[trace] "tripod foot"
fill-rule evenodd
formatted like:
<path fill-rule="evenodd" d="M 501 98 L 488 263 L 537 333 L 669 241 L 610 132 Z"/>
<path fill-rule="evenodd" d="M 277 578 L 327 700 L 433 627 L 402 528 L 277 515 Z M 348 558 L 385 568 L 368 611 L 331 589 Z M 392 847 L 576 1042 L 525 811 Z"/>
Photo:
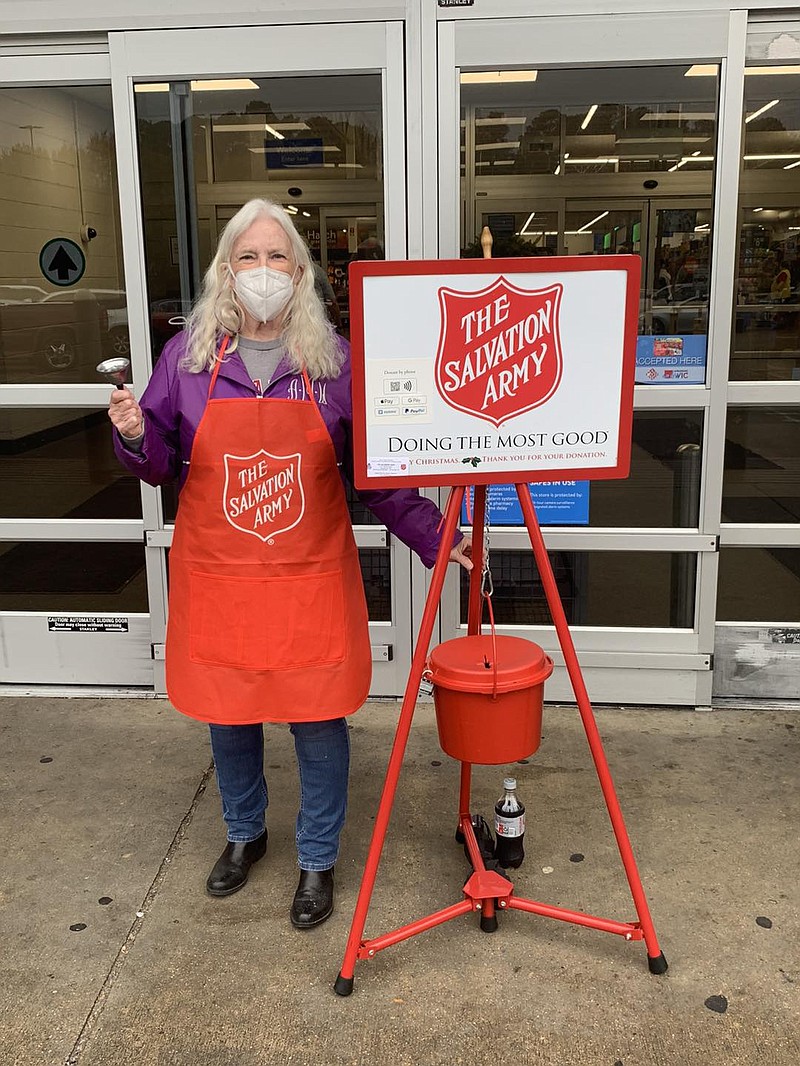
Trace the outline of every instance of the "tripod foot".
<path fill-rule="evenodd" d="M 498 927 L 498 921 L 496 915 L 486 916 L 482 914 L 480 920 L 480 930 L 486 933 L 492 933 L 496 931 Z"/>
<path fill-rule="evenodd" d="M 648 956 L 648 966 L 651 973 L 655 975 L 662 975 L 668 970 L 668 964 L 663 952 L 661 954 L 655 957 Z"/>
<path fill-rule="evenodd" d="M 344 978 L 340 972 L 334 984 L 334 990 L 336 994 L 342 997 L 347 997 L 352 993 L 354 984 L 354 977 Z"/>

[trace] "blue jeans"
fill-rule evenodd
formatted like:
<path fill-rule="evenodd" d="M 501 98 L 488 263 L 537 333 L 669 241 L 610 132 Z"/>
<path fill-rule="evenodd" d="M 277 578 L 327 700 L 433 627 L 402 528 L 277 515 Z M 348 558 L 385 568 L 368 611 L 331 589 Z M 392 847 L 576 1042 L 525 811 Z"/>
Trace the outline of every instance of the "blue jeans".
<path fill-rule="evenodd" d="M 338 856 L 339 838 L 346 812 L 349 765 L 349 735 L 345 718 L 319 722 L 291 723 L 290 729 L 294 737 L 300 775 L 301 801 L 296 824 L 296 841 L 300 868 L 309 871 L 326 870 L 333 866 Z M 268 803 L 268 790 L 263 768 L 264 740 L 262 725 L 212 725 L 210 729 L 212 750 L 229 842 L 245 842 L 257 838 L 265 829 L 265 814 Z"/>

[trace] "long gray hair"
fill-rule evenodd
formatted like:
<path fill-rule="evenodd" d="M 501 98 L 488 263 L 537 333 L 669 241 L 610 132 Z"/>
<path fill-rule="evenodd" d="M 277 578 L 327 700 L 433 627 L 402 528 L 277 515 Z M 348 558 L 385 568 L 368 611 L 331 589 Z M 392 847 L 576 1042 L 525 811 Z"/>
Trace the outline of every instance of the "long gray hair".
<path fill-rule="evenodd" d="M 335 333 L 315 292 L 314 264 L 306 244 L 281 205 L 266 199 L 251 199 L 233 216 L 224 228 L 215 254 L 205 274 L 200 295 L 187 320 L 188 343 L 182 367 L 194 373 L 213 368 L 222 334 L 231 336 L 228 352 L 235 350 L 244 321 L 244 316 L 231 287 L 228 267 L 235 243 L 252 224 L 263 217 L 275 220 L 286 233 L 296 266 L 302 269 L 285 312 L 282 334 L 290 362 L 297 371 L 305 368 L 311 378 L 336 378 L 340 371 L 342 355 Z"/>

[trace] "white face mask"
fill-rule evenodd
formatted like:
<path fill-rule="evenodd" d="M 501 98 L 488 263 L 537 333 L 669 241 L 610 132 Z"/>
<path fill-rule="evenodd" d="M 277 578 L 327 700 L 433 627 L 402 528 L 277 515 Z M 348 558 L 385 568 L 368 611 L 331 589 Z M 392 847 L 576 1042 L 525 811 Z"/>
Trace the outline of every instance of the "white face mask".
<path fill-rule="evenodd" d="M 265 323 L 274 319 L 283 311 L 292 295 L 293 289 L 293 276 L 267 267 L 252 268 L 234 273 L 229 266 L 233 279 L 235 292 L 248 312 L 259 322 Z"/>

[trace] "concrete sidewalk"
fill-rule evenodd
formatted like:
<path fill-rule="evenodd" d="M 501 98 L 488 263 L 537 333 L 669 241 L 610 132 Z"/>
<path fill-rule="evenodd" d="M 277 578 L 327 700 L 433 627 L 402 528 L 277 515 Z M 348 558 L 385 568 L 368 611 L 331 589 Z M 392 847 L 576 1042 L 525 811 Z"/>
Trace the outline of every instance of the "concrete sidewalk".
<path fill-rule="evenodd" d="M 596 713 L 669 972 L 662 978 L 648 974 L 644 944 L 518 912 L 501 915 L 498 933 L 482 934 L 475 915 L 459 918 L 358 964 L 354 995 L 343 1000 L 331 987 L 340 966 L 399 709 L 396 703 L 370 703 L 352 720 L 351 808 L 337 871 L 337 909 L 332 919 L 314 932 L 295 932 L 287 912 L 297 878 L 293 831 L 298 790 L 293 747 L 286 727 L 267 727 L 270 850 L 243 891 L 222 901 L 204 895 L 204 878 L 225 842 L 205 729 L 156 700 L 4 698 L 0 704 L 0 783 L 5 857 L 0 870 L 0 1062 L 5 1066 L 208 1066 L 496 1063 L 613 1066 L 738 1064 L 794 1066 L 800 1061 L 798 783 L 800 721 L 794 712 L 601 709 Z M 547 706 L 542 748 L 527 764 L 514 767 L 528 812 L 525 864 L 514 877 L 520 895 L 626 921 L 635 915 L 577 710 Z M 469 867 L 453 840 L 459 766 L 440 752 L 431 705 L 421 705 L 416 715 L 365 934 L 374 936 L 458 901 Z M 502 785 L 503 767 L 475 767 L 472 808 L 488 817 Z"/>

